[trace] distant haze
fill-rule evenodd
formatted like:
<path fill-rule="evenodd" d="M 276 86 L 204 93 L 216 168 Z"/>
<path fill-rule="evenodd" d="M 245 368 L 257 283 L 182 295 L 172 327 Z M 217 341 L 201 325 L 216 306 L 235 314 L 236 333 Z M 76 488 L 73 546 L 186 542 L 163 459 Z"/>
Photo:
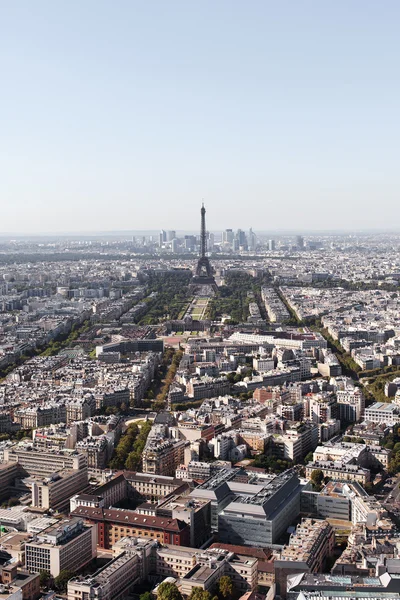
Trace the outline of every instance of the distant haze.
<path fill-rule="evenodd" d="M 1 112 L 0 145 L 0 233 L 79 232 L 174 229 L 198 231 L 202 197 L 207 209 L 207 227 L 211 230 L 236 228 L 273 231 L 400 229 L 400 80 L 398 74 L 400 5 L 397 1 L 338 0 L 334 2 L 253 0 L 249 2 L 230 0 L 191 2 L 180 0 L 142 2 L 137 0 L 66 2 L 20 0 L 2 3 L 0 20 Z"/>

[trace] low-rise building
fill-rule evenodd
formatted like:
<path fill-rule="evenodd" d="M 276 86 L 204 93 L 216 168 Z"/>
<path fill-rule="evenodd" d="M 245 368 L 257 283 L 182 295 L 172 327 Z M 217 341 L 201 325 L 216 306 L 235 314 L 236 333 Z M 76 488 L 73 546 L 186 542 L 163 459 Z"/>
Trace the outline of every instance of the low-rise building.
<path fill-rule="evenodd" d="M 388 403 L 376 402 L 370 406 L 365 409 L 364 417 L 366 421 L 369 421 L 375 423 L 389 425 L 393 425 L 399 421 L 400 417 L 400 408 L 397 404 L 393 403 Z"/>
<path fill-rule="evenodd" d="M 306 465 L 306 475 L 309 479 L 314 470 L 321 470 L 324 476 L 339 481 L 355 481 L 364 486 L 370 479 L 370 470 L 360 467 L 356 464 L 343 463 L 342 461 L 331 461 L 314 461 Z"/>
<path fill-rule="evenodd" d="M 125 471 L 124 476 L 128 486 L 128 494 L 130 490 L 132 495 L 140 498 L 150 500 L 162 498 L 175 491 L 178 487 L 182 485 L 182 480 L 175 478 L 176 477 L 154 475 L 147 473 L 141 473 Z"/>

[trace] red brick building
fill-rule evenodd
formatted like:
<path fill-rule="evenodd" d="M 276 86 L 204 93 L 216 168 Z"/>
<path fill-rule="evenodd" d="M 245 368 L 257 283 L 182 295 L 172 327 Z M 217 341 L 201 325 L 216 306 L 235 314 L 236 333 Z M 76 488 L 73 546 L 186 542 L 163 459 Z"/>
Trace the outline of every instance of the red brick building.
<path fill-rule="evenodd" d="M 139 514 L 131 510 L 113 508 L 109 509 L 78 506 L 70 515 L 84 519 L 87 523 L 97 524 L 98 534 L 98 545 L 102 548 L 111 548 L 113 544 L 126 536 L 134 537 L 133 536 L 153 539 L 162 543 L 180 546 L 190 546 L 190 526 L 186 523 L 180 520 Z"/>

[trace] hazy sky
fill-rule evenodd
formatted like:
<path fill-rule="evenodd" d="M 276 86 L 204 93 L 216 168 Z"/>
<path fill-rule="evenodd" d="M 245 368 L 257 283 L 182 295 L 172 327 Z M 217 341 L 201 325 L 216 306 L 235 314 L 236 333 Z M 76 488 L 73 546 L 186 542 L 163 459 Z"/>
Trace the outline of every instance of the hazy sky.
<path fill-rule="evenodd" d="M 198 228 L 200 200 L 205 199 L 209 229 L 253 226 L 254 230 L 400 228 L 400 35 L 400 3 L 396 0 L 336 0 L 332 1 L 282 0 L 0 0 L 0 232 Z"/>

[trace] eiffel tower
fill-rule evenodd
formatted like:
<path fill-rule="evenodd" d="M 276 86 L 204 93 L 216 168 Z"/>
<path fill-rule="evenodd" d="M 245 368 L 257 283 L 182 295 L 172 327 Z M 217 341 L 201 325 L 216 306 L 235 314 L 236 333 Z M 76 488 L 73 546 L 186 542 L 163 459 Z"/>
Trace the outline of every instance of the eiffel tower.
<path fill-rule="evenodd" d="M 200 243 L 200 254 L 197 265 L 195 275 L 192 279 L 191 286 L 191 291 L 196 295 L 202 295 L 207 296 L 214 295 L 217 290 L 217 286 L 213 275 L 213 271 L 209 259 L 206 255 L 207 251 L 207 236 L 205 218 L 206 209 L 203 202 L 201 209 L 201 220 Z"/>

